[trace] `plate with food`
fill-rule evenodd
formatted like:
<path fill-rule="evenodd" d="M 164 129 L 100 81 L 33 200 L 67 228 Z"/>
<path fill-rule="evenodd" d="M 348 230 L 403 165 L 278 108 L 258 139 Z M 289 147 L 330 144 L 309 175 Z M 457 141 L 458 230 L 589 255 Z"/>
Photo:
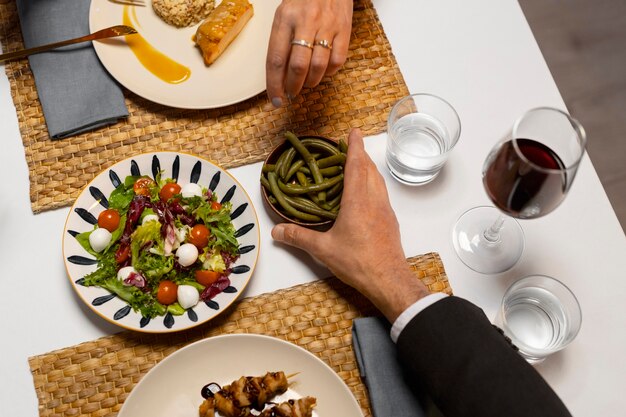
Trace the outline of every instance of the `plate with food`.
<path fill-rule="evenodd" d="M 247 193 L 234 177 L 213 163 L 193 155 L 173 152 L 157 152 L 138 155 L 116 163 L 95 177 L 80 193 L 68 215 L 63 236 L 63 255 L 68 276 L 79 297 L 96 313 L 108 321 L 127 329 L 152 333 L 163 333 L 187 329 L 205 322 L 218 315 L 237 299 L 249 282 L 257 262 L 260 242 L 258 219 L 253 205 Z"/>
<path fill-rule="evenodd" d="M 194 416 L 207 417 L 211 416 L 224 417 L 245 415 L 266 417 L 275 416 L 321 417 L 329 416 L 362 417 L 362 413 L 357 401 L 340 377 L 327 365 L 313 354 L 291 343 L 273 337 L 250 334 L 235 334 L 212 337 L 186 346 L 166 358 L 149 371 L 133 389 L 120 410 L 119 417 L 146 415 L 153 417 Z"/>
<path fill-rule="evenodd" d="M 145 6 L 122 5 L 106 0 L 92 0 L 90 9 L 89 24 L 92 32 L 114 25 L 124 24 L 136 28 L 139 34 L 93 42 L 94 47 L 100 60 L 109 73 L 126 88 L 151 101 L 176 108 L 199 109 L 218 108 L 243 101 L 264 91 L 266 87 L 265 64 L 268 45 L 274 14 L 281 0 L 145 0 Z"/>

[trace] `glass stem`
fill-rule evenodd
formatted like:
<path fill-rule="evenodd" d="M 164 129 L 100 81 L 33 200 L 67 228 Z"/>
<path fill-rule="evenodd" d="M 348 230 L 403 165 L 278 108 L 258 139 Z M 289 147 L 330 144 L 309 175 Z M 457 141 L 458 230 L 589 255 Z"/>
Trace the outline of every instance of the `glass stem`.
<path fill-rule="evenodd" d="M 497 243 L 500 239 L 500 231 L 503 226 L 505 219 L 504 215 L 500 214 L 493 224 L 483 233 L 483 237 L 490 243 Z"/>

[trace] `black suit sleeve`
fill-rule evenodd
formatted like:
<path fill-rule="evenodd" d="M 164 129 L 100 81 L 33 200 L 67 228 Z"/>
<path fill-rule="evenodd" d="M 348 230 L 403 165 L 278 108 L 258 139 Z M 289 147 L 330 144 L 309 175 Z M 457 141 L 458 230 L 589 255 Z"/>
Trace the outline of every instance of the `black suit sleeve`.
<path fill-rule="evenodd" d="M 446 417 L 466 416 L 477 417 L 514 417 L 571 416 L 563 403 L 535 369 L 520 356 L 515 349 L 489 321 L 481 309 L 466 300 L 455 297 L 448 297 L 429 306 L 410 321 L 400 335 L 397 344 L 399 360 L 408 370 L 421 390 L 425 389 Z"/>

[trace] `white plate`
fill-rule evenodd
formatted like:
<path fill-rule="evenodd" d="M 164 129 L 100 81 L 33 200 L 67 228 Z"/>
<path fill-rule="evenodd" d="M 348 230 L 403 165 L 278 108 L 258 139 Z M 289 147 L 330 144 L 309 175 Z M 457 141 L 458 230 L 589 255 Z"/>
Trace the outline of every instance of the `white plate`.
<path fill-rule="evenodd" d="M 128 329 L 152 333 L 166 333 L 190 328 L 205 322 L 221 313 L 241 294 L 252 276 L 258 257 L 260 240 L 258 219 L 251 200 L 241 185 L 227 172 L 210 162 L 194 155 L 171 152 L 158 152 L 142 154 L 118 162 L 95 177 L 81 192 L 68 214 L 63 235 L 63 255 L 67 272 L 73 287 L 84 302 L 96 313 L 108 321 Z M 80 279 L 97 268 L 95 259 L 74 239 L 76 234 L 92 230 L 98 216 L 108 203 L 102 201 L 114 190 L 116 181 L 123 181 L 127 175 L 147 175 L 153 177 L 160 168 L 165 178 L 176 178 L 181 186 L 192 181 L 215 191 L 219 200 L 232 202 L 233 225 L 237 231 L 241 254 L 229 276 L 231 286 L 207 303 L 201 302 L 181 316 L 168 315 L 154 318 L 146 323 L 140 314 L 133 311 L 127 303 L 105 290 L 94 286 L 88 287 L 80 285 Z"/>
<path fill-rule="evenodd" d="M 214 64 L 208 67 L 204 64 L 200 51 L 191 40 L 196 31 L 198 25 L 180 29 L 165 23 L 155 14 L 148 0 L 146 7 L 136 7 L 137 19 L 140 25 L 139 32 L 152 46 L 170 58 L 191 69 L 191 75 L 189 79 L 179 84 L 170 84 L 159 79 L 143 66 L 121 38 L 93 42 L 98 57 L 110 74 L 125 87 L 142 97 L 157 103 L 178 108 L 197 109 L 215 108 L 237 103 L 261 93 L 266 87 L 265 64 L 270 32 L 275 11 L 281 0 L 250 0 L 254 8 L 254 15 L 239 35 Z M 89 23 L 91 32 L 111 26 L 122 24 L 123 6 L 104 0 L 92 0 L 90 10 L 90 19 Z"/>
<path fill-rule="evenodd" d="M 269 371 L 284 371 L 287 375 L 298 373 L 295 377 L 290 378 L 290 388 L 278 401 L 309 396 L 314 396 L 317 400 L 314 417 L 362 417 L 360 407 L 347 386 L 331 368 L 311 353 L 293 344 L 272 337 L 249 334 L 237 334 L 208 338 L 182 348 L 162 361 L 143 377 L 125 401 L 118 415 L 122 417 L 148 416 L 153 417 L 186 417 L 198 415 L 198 408 L 203 400 L 200 394 L 202 387 L 212 381 L 224 386 L 243 376 L 260 376 Z"/>

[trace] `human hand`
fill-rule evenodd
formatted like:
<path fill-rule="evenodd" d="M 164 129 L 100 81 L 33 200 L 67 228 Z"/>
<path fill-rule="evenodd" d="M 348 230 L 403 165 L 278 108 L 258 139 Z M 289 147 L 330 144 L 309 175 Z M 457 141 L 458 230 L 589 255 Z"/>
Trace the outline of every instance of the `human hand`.
<path fill-rule="evenodd" d="M 286 96 L 290 98 L 297 96 L 303 87 L 313 87 L 319 84 L 325 75 L 333 75 L 343 64 L 347 58 L 352 22 L 353 0 L 283 0 L 277 9 L 275 14 L 269 42 L 266 65 L 267 94 L 275 107 L 280 107 Z M 292 40 L 303 40 L 312 46 L 291 44 Z M 327 41 L 327 46 L 319 45 L 320 41 Z"/>
<path fill-rule="evenodd" d="M 348 140 L 348 152 L 345 168 L 344 187 L 340 211 L 332 228 L 325 233 L 304 228 L 294 224 L 277 224 L 272 231 L 272 237 L 276 240 L 304 250 L 327 266 L 336 276 L 368 297 L 392 323 L 398 315 L 414 302 L 428 294 L 428 289 L 411 271 L 407 263 L 401 244 L 399 226 L 394 212 L 390 204 L 384 180 L 365 151 L 361 132 L 353 129 Z"/>

